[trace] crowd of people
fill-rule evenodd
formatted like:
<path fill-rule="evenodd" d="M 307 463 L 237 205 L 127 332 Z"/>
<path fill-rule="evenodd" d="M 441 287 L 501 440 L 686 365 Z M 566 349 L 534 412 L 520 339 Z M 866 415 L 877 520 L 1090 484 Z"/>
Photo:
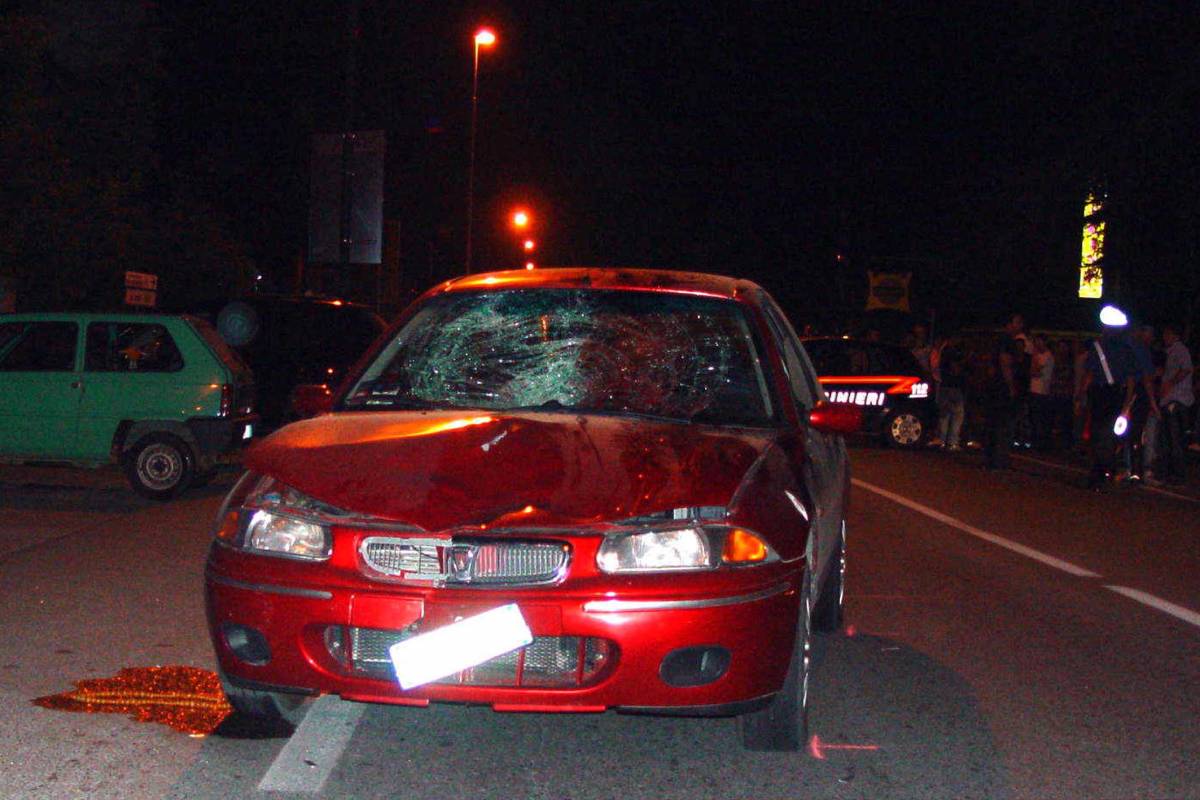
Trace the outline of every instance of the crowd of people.
<path fill-rule="evenodd" d="M 1147 324 L 1131 329 L 1117 309 L 1102 319 L 1105 331 L 1095 338 L 1068 334 L 1050 336 L 1028 330 L 1021 314 L 1012 315 L 998 335 L 961 334 L 941 337 L 929 344 L 924 326 L 916 326 L 909 341 L 914 355 L 934 379 L 939 420 L 931 445 L 955 451 L 970 443 L 981 447 L 987 469 L 1008 470 L 1013 446 L 1041 450 L 1077 450 L 1089 456 L 1089 488 L 1100 490 L 1120 480 L 1178 483 L 1185 481 L 1187 449 L 1200 450 L 1200 422 L 1197 418 L 1197 375 L 1178 326 L 1164 325 L 1159 332 Z"/>

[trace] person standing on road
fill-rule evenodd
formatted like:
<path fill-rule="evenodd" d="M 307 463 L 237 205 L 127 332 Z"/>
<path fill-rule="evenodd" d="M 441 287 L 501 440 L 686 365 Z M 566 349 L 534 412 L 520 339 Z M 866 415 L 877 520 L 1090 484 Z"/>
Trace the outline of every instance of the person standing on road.
<path fill-rule="evenodd" d="M 1082 452 L 1084 448 L 1084 444 L 1090 434 L 1087 429 L 1086 384 L 1087 373 L 1086 366 L 1088 355 L 1092 348 L 1092 340 L 1085 341 L 1077 340 L 1072 343 L 1072 440 L 1076 448 Z"/>
<path fill-rule="evenodd" d="M 1091 443 L 1088 488 L 1099 491 L 1104 488 L 1113 471 L 1118 437 L 1127 434 L 1128 416 L 1134 400 L 1135 383 L 1142 373 L 1131 343 L 1123 334 L 1124 318 L 1122 314 L 1120 320 L 1105 323 L 1104 336 L 1092 343 L 1086 362 L 1081 394 L 1076 394 L 1075 405 L 1080 408 L 1086 395 Z M 1117 421 L 1122 416 L 1127 424 L 1118 428 Z"/>
<path fill-rule="evenodd" d="M 989 357 L 987 372 L 988 379 L 983 398 L 986 431 L 984 445 L 985 467 L 990 470 L 1008 469 L 1015 430 L 1023 396 L 1022 386 L 1018 374 L 1018 365 L 1022 354 L 1020 346 L 1012 336 L 1004 335 L 998 338 Z"/>
<path fill-rule="evenodd" d="M 1158 396 L 1155 385 L 1156 373 L 1152 356 L 1154 329 L 1152 325 L 1141 325 L 1135 330 L 1131 342 L 1139 373 L 1135 381 L 1135 391 L 1133 405 L 1129 412 L 1129 435 L 1122 439 L 1126 469 L 1131 480 L 1140 480 L 1145 470 L 1151 467 L 1150 461 L 1154 456 L 1154 447 L 1147 450 L 1142 439 L 1149 429 L 1150 436 L 1157 436 L 1159 411 Z"/>
<path fill-rule="evenodd" d="M 1163 371 L 1161 387 L 1161 406 L 1167 453 L 1167 482 L 1182 483 L 1186 476 L 1185 451 L 1185 424 L 1195 403 L 1193 384 L 1193 367 L 1190 353 L 1180 337 L 1178 329 L 1173 325 L 1166 325 L 1163 330 L 1162 338 L 1166 349 L 1166 360 Z"/>
<path fill-rule="evenodd" d="M 1011 316 L 1004 329 L 1012 341 L 1011 351 L 1013 358 L 1012 368 L 1018 391 L 1016 406 L 1014 413 L 1014 428 L 1013 443 L 1028 447 L 1032 444 L 1032 423 L 1029 393 L 1032 359 L 1034 352 L 1033 340 L 1027 329 L 1025 319 L 1022 314 L 1016 313 Z"/>
<path fill-rule="evenodd" d="M 1033 446 L 1039 450 L 1048 450 L 1050 446 L 1053 421 L 1053 402 L 1051 396 L 1051 388 L 1055 366 L 1055 358 L 1044 335 L 1039 333 L 1032 336 L 1033 350 L 1031 361 L 1029 385 L 1029 404 Z"/>
<path fill-rule="evenodd" d="M 948 339 L 938 351 L 938 374 L 939 378 L 936 399 L 939 414 L 938 427 L 938 435 L 946 450 L 957 452 L 960 448 L 960 435 L 965 412 L 966 366 L 965 356 L 958 341 L 954 339 Z"/>

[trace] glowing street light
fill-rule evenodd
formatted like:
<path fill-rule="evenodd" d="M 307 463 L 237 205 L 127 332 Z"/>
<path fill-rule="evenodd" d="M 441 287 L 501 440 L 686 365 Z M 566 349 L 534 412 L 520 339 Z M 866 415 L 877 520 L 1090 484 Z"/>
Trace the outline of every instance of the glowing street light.
<path fill-rule="evenodd" d="M 1099 316 L 1102 325 L 1106 327 L 1116 328 L 1125 327 L 1128 323 L 1128 317 L 1122 310 L 1112 305 L 1105 305 L 1101 310 Z"/>
<path fill-rule="evenodd" d="M 531 270 L 535 269 L 535 263 L 531 261 L 527 262 L 526 261 L 525 268 L 527 270 Z"/>
<path fill-rule="evenodd" d="M 474 35 L 474 51 L 472 91 L 467 204 L 467 218 L 465 272 L 469 274 L 472 270 L 473 193 L 475 162 L 475 155 L 479 62 L 480 47 L 489 48 L 496 44 L 497 38 L 493 31 L 483 27 Z"/>
<path fill-rule="evenodd" d="M 527 253 L 532 252 L 535 248 L 535 242 L 531 239 L 526 239 L 523 243 L 523 248 Z"/>
<path fill-rule="evenodd" d="M 511 221 L 514 228 L 519 229 L 524 229 L 528 227 L 530 223 L 530 217 L 527 211 L 523 210 L 517 210 L 512 214 Z"/>

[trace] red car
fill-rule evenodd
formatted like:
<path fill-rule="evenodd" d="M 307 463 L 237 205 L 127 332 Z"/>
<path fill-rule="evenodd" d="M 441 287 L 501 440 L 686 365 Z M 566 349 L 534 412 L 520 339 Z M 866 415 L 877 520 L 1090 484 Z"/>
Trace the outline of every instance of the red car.
<path fill-rule="evenodd" d="M 372 348 L 331 400 L 331 412 L 283 428 L 249 449 L 247 469 L 222 508 L 206 569 L 207 614 L 226 692 L 234 708 L 249 715 L 296 720 L 313 694 L 334 693 L 348 700 L 419 706 L 441 701 L 489 704 L 497 711 L 632 712 L 741 717 L 744 744 L 751 749 L 790 750 L 805 744 L 811 632 L 840 627 L 849 467 L 842 435 L 861 424 L 857 407 L 827 403 L 802 344 L 773 300 L 754 283 L 711 275 L 620 269 L 548 269 L 469 276 L 437 286 L 414 303 Z"/>

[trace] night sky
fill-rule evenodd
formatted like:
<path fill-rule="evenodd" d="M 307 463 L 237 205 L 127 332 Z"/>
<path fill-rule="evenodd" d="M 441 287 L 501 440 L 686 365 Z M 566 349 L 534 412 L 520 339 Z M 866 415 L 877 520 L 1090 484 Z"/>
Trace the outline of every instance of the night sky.
<path fill-rule="evenodd" d="M 859 314 L 867 268 L 913 271 L 916 310 L 968 325 L 1016 308 L 1043 325 L 1076 325 L 1081 304 L 1075 301 L 1083 197 L 1090 187 L 1104 187 L 1111 203 L 1109 254 L 1121 298 L 1145 319 L 1183 318 L 1200 289 L 1196 268 L 1197 111 L 1200 107 L 1194 4 L 962 3 L 921 4 L 608 2 L 411 3 L 362 0 L 352 129 L 387 131 L 385 219 L 399 221 L 403 285 L 414 290 L 462 271 L 473 32 L 483 23 L 496 29 L 499 45 L 481 55 L 476 180 L 476 268 L 508 268 L 522 261 L 503 216 L 518 201 L 527 204 L 538 218 L 538 264 L 650 266 L 726 273 L 758 280 L 794 312 L 827 323 Z M 230 243 L 277 288 L 290 290 L 306 242 L 310 135 L 344 129 L 347 1 L 337 2 L 129 5 L 125 21 L 147 28 L 152 45 L 153 154 L 222 221 Z M 104 22 L 58 15 L 55 29 L 83 26 L 93 40 L 105 38 Z M 75 2 L 6 4 L 23 14 L 58 13 Z"/>

